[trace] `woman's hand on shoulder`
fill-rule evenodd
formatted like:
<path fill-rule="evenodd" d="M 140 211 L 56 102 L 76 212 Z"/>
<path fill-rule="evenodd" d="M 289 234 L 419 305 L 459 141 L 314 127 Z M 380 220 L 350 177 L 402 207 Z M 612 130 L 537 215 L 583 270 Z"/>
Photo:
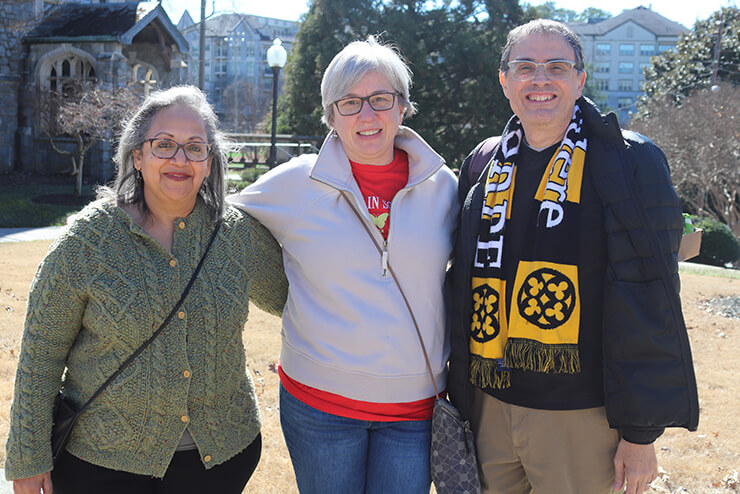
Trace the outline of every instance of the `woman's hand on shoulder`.
<path fill-rule="evenodd" d="M 14 480 L 13 484 L 14 494 L 52 494 L 53 490 L 50 472 L 23 479 Z"/>

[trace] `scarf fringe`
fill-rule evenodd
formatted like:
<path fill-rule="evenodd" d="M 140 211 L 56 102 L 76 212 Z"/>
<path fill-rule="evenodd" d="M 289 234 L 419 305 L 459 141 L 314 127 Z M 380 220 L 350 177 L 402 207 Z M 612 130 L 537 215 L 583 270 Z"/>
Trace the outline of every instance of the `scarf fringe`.
<path fill-rule="evenodd" d="M 510 371 L 506 370 L 501 370 L 500 360 L 483 358 L 476 355 L 471 355 L 470 370 L 470 382 L 481 389 L 488 388 L 494 388 L 501 389 L 510 387 Z"/>
<path fill-rule="evenodd" d="M 511 338 L 507 341 L 504 362 L 505 367 L 537 372 L 561 373 L 572 374 L 581 372 L 578 345 L 551 345 L 528 339 Z"/>

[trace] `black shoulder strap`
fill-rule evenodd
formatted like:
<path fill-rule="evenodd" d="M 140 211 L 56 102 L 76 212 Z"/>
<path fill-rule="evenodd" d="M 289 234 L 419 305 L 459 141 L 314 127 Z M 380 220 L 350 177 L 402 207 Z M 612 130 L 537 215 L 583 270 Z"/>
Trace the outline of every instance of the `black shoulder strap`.
<path fill-rule="evenodd" d="M 484 169 L 491 159 L 500 140 L 500 136 L 493 136 L 480 143 L 473 152 L 470 165 L 468 169 L 468 178 L 471 186 L 476 183 Z"/>

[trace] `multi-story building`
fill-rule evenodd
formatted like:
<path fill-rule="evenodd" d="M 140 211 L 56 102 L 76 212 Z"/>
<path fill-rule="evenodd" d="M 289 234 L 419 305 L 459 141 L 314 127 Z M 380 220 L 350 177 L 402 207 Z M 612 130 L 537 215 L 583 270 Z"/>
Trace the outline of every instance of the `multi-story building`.
<path fill-rule="evenodd" d="M 280 39 L 284 48 L 290 52 L 300 25 L 298 22 L 241 14 L 221 14 L 206 20 L 204 78 L 204 89 L 220 115 L 224 127 L 232 131 L 245 132 L 255 131 L 257 126 L 269 111 L 272 100 L 272 87 L 273 71 L 266 63 L 266 52 L 276 38 Z M 191 47 L 188 63 L 188 82 L 198 85 L 199 75 L 200 37 L 200 23 L 195 23 L 187 10 L 176 25 Z M 282 80 L 282 70 L 278 79 Z"/>
<path fill-rule="evenodd" d="M 689 30 L 682 25 L 670 20 L 646 7 L 642 7 L 626 10 L 614 17 L 606 19 L 593 19 L 586 23 L 574 23 L 568 24 L 579 36 L 583 45 L 585 62 L 589 67 L 589 75 L 603 98 L 597 102 L 604 109 L 615 110 L 623 123 L 629 120 L 630 112 L 634 112 L 637 98 L 643 94 L 641 85 L 644 80 L 644 68 L 650 64 L 650 58 L 667 50 L 674 49 L 681 34 Z"/>

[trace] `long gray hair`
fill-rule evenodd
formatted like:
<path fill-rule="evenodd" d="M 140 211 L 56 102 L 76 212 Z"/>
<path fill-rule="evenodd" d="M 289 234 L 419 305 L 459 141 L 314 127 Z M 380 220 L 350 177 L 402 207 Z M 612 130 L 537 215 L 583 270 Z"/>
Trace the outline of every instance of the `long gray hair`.
<path fill-rule="evenodd" d="M 209 176 L 205 179 L 198 193 L 206 205 L 213 221 L 218 221 L 223 215 L 227 190 L 226 170 L 227 162 L 226 158 L 227 142 L 224 136 L 218 129 L 218 119 L 213 108 L 202 91 L 194 86 L 176 86 L 168 89 L 152 92 L 145 100 L 142 105 L 124 126 L 114 160 L 117 172 L 112 185 L 98 188 L 98 197 L 114 198 L 119 205 L 134 204 L 148 217 L 149 211 L 144 196 L 144 182 L 137 178 L 137 171 L 134 167 L 133 151 L 141 148 L 144 143 L 152 122 L 158 113 L 162 110 L 175 105 L 181 105 L 191 109 L 201 117 L 206 131 L 208 143 L 212 146 L 212 163 Z"/>

